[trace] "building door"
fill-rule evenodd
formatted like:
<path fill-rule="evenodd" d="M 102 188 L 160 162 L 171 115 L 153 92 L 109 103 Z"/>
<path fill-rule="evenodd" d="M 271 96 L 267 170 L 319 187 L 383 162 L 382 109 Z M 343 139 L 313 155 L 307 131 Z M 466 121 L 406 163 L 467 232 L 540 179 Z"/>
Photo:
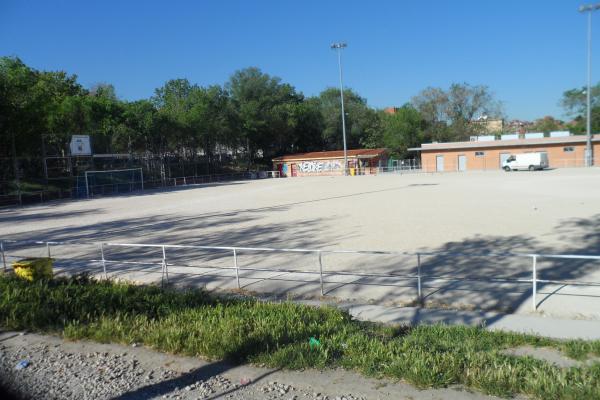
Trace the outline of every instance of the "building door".
<path fill-rule="evenodd" d="M 292 177 L 296 177 L 297 175 L 297 166 L 294 162 L 292 165 L 291 163 L 291 175 Z"/>
<path fill-rule="evenodd" d="M 466 171 L 467 169 L 467 160 L 465 155 L 458 155 L 458 171 Z"/>
<path fill-rule="evenodd" d="M 436 170 L 437 172 L 441 172 L 444 171 L 444 156 L 442 155 L 437 155 L 436 158 Z"/>
<path fill-rule="evenodd" d="M 282 163 L 282 176 L 283 176 L 287 177 L 288 175 L 288 164 L 284 163 L 283 165 Z"/>
<path fill-rule="evenodd" d="M 504 162 L 509 158 L 511 154 L 509 153 L 500 153 L 500 168 L 503 168 Z"/>

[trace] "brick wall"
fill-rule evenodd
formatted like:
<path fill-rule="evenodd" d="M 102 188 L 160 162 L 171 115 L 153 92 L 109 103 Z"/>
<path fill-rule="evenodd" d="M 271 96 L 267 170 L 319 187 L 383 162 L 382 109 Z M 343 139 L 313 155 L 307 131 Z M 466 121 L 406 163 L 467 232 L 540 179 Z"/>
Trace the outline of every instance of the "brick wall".
<path fill-rule="evenodd" d="M 585 143 L 572 143 L 570 144 L 548 144 L 541 146 L 521 146 L 517 147 L 513 146 L 486 148 L 455 150 L 423 150 L 421 156 L 422 166 L 425 171 L 430 172 L 436 172 L 436 157 L 439 155 L 444 157 L 444 171 L 458 171 L 458 158 L 463 154 L 466 158 L 466 170 L 495 170 L 501 168 L 500 162 L 502 153 L 516 154 L 547 151 L 550 166 L 551 168 L 574 167 L 580 167 L 585 165 L 584 157 L 585 155 Z M 600 165 L 600 143 L 594 143 L 593 147 L 595 159 L 595 165 Z M 573 148 L 573 152 L 567 152 L 563 149 L 567 147 Z M 483 152 L 483 155 L 476 155 L 476 152 Z"/>

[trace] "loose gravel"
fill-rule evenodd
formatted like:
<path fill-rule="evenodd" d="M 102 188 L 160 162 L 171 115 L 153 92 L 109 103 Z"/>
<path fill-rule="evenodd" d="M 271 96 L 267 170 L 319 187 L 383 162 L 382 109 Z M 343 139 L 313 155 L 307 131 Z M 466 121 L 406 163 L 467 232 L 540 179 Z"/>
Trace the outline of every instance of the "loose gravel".
<path fill-rule="evenodd" d="M 53 336 L 19 332 L 0 332 L 0 387 L 23 399 L 78 399 L 89 400 L 112 399 L 126 400 L 139 399 L 167 399 L 288 400 L 330 400 L 409 399 L 414 400 L 469 399 L 478 400 L 492 398 L 480 394 L 463 391 L 460 387 L 435 390 L 418 390 L 407 384 L 365 378 L 353 372 L 340 370 L 314 371 L 283 371 L 245 365 L 237 366 L 218 361 L 210 362 L 198 358 L 177 356 L 158 352 L 135 344 L 128 346 L 80 341 L 72 342 Z"/>
<path fill-rule="evenodd" d="M 66 351 L 61 344 L 38 343 L 31 346 L 8 347 L 0 344 L 0 384 L 17 396 L 30 399 L 108 399 L 116 398 L 138 399 L 206 399 L 220 397 L 231 399 L 285 399 L 294 400 L 303 399 L 326 400 L 364 400 L 364 397 L 345 394 L 336 396 L 303 390 L 288 384 L 274 381 L 254 385 L 250 379 L 236 383 L 220 374 L 215 375 L 207 379 L 195 379 L 193 374 L 185 373 L 159 366 L 149 368 L 141 363 L 134 351 L 121 353 L 101 352 L 90 352 L 86 353 Z M 16 368 L 19 363 L 28 365 L 22 368 Z"/>

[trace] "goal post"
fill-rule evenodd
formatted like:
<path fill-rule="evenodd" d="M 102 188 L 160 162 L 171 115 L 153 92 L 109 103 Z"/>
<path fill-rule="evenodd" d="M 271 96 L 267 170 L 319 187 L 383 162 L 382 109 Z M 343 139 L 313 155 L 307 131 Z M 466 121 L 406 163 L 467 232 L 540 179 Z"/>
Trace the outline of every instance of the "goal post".
<path fill-rule="evenodd" d="M 144 189 L 143 173 L 142 168 L 132 168 L 128 169 L 106 170 L 85 171 L 85 192 L 87 199 L 96 194 L 104 194 L 108 191 L 110 193 L 118 193 L 127 191 L 142 190 Z"/>

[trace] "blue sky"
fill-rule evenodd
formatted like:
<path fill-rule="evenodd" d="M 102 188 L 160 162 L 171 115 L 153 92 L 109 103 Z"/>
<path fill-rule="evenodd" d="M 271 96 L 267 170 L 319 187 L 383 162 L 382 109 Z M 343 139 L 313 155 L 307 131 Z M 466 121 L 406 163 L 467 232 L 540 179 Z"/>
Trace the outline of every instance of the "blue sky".
<path fill-rule="evenodd" d="M 509 118 L 533 119 L 548 115 L 564 117 L 558 102 L 564 90 L 584 85 L 586 78 L 586 17 L 577 12 L 580 2 L 570 0 L 430 1 L 231 1 L 34 1 L 0 0 L 0 55 L 15 55 L 37 69 L 64 70 L 77 75 L 85 87 L 103 81 L 114 84 L 120 97 L 129 100 L 147 98 L 168 79 L 183 77 L 201 85 L 222 84 L 237 69 L 254 66 L 291 84 L 306 95 L 315 95 L 328 86 L 337 86 L 337 59 L 329 46 L 332 41 L 347 41 L 348 47 L 343 54 L 345 84 L 359 92 L 374 107 L 403 104 L 425 87 L 436 86 L 447 88 L 453 81 L 488 85 L 502 103 Z M 600 15 L 599 11 L 595 16 L 593 71 L 594 81 L 600 80 Z"/>

